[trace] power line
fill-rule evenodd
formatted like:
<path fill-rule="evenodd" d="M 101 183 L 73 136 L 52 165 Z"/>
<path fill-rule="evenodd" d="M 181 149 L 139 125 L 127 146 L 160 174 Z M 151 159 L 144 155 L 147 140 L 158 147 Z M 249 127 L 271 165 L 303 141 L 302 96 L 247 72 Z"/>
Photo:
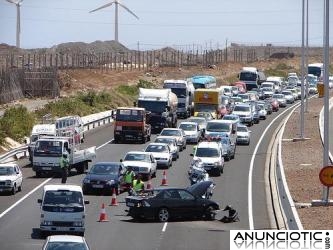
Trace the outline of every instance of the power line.
<path fill-rule="evenodd" d="M 277 26 L 296 25 L 300 25 L 300 23 L 296 22 L 298 23 L 254 23 L 232 24 L 211 24 L 213 23 L 205 24 L 186 24 L 154 23 L 143 23 L 139 24 L 135 23 L 123 23 L 119 25 L 126 26 L 140 26 L 161 27 L 195 27 L 193 28 L 200 27 L 233 27 L 254 26 Z M 53 19 L 33 18 L 21 18 L 21 20 L 30 21 L 34 21 L 41 22 L 39 21 L 62 23 L 78 23 L 91 24 L 95 24 L 110 25 L 115 23 L 113 22 L 104 22 L 88 21 L 66 20 Z M 10 19 L 17 20 L 13 17 L 3 17 L 2 18 L 6 19 Z M 321 24 L 319 23 L 314 22 L 310 24 Z"/>

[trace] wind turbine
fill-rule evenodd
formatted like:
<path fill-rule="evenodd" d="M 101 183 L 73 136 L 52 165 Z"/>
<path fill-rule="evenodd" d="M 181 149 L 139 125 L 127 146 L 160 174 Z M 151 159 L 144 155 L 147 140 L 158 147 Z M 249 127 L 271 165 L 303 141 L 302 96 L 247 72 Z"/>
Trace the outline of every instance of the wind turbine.
<path fill-rule="evenodd" d="M 23 0 L 5 0 L 8 2 L 16 5 L 17 12 L 16 29 L 16 47 L 20 48 L 20 30 L 21 32 L 20 23 L 20 10 L 21 2 L 22 4 Z"/>
<path fill-rule="evenodd" d="M 107 7 L 112 6 L 110 5 L 115 4 L 115 41 L 118 42 L 118 5 L 125 9 L 128 12 L 138 19 L 140 18 L 135 14 L 128 8 L 124 5 L 119 2 L 119 0 L 115 0 L 102 6 L 89 12 L 90 13 L 94 12 Z M 8 1 L 10 0 L 6 0 Z"/>

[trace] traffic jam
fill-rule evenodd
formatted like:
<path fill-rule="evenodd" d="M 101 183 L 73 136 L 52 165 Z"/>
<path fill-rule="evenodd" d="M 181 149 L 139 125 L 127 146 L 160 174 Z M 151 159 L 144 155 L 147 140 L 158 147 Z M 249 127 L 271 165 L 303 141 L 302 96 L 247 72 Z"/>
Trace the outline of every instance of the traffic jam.
<path fill-rule="evenodd" d="M 117 107 L 113 117 L 113 137 L 112 144 L 143 144 L 140 150 L 130 150 L 126 152 L 115 161 L 94 161 L 97 155 L 95 146 L 81 149 L 80 145 L 86 140 L 80 116 L 71 116 L 60 118 L 53 124 L 37 124 L 33 129 L 29 146 L 30 159 L 35 176 L 41 178 L 56 174 L 62 176 L 62 184 L 44 185 L 42 198 L 38 199 L 41 210 L 40 235 L 46 238 L 43 249 L 53 249 L 61 241 L 72 242 L 89 249 L 84 237 L 77 237 L 72 235 L 85 236 L 85 205 L 90 203 L 86 198 L 91 195 L 112 197 L 110 205 L 119 206 L 117 195 L 124 196 L 125 211 L 128 217 L 139 222 L 148 221 L 166 222 L 176 220 L 194 219 L 199 220 L 214 220 L 218 211 L 225 211 L 226 215 L 220 221 L 225 222 L 235 222 L 239 220 L 237 211 L 230 205 L 222 207 L 214 199 L 214 190 L 218 184 L 216 180 L 227 171 L 225 164 L 237 157 L 236 148 L 240 146 L 245 147 L 251 145 L 251 127 L 266 120 L 268 116 L 288 106 L 301 98 L 301 81 L 295 73 L 289 73 L 287 80 L 278 76 L 263 77 L 262 72 L 253 67 L 243 67 L 238 76 L 239 81 L 227 86 L 217 86 L 216 77 L 209 75 L 197 75 L 184 80 L 165 80 L 161 89 L 140 88 L 138 98 L 132 107 Z M 0 191 L 7 192 L 12 195 L 22 190 L 22 171 L 17 163 L 0 164 Z M 186 172 L 188 182 L 185 187 L 173 187 L 168 185 L 168 170 L 174 166 L 189 146 L 191 161 Z M 308 86 L 307 96 L 317 94 L 317 76 L 309 75 L 305 81 Z M 82 175 L 82 185 L 73 185 L 65 182 L 72 168 Z M 99 222 L 109 221 L 103 204 L 101 208 Z M 163 176 L 160 185 L 153 187 L 152 181 L 158 174 Z M 68 235 L 61 238 L 59 234 Z"/>

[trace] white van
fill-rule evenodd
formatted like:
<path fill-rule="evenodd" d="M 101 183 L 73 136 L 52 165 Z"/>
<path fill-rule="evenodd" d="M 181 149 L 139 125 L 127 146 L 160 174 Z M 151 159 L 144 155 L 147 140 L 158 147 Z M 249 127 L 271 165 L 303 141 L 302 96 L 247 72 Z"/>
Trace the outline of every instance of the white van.
<path fill-rule="evenodd" d="M 85 141 L 84 140 L 84 124 L 80 116 L 76 115 L 72 116 L 69 116 L 58 118 L 55 123 L 57 132 L 57 136 L 68 136 L 72 134 L 74 132 L 79 134 L 81 142 Z"/>
<path fill-rule="evenodd" d="M 84 200 L 81 186 L 76 185 L 58 184 L 54 184 L 52 185 L 45 185 L 44 187 L 42 199 L 38 199 L 38 203 L 40 204 L 41 217 L 40 218 L 40 231 L 42 235 L 46 235 L 48 233 L 58 232 L 73 233 L 78 234 L 84 236 L 85 228 L 85 204 L 89 204 L 89 201 Z"/>

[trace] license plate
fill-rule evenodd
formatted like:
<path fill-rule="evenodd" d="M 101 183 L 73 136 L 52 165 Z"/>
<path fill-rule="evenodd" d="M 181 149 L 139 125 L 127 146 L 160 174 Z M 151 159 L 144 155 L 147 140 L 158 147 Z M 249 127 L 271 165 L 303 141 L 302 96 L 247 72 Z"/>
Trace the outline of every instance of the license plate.
<path fill-rule="evenodd" d="M 50 167 L 42 167 L 43 170 L 52 170 L 52 168 Z"/>
<path fill-rule="evenodd" d="M 95 184 L 97 185 L 92 185 L 93 188 L 103 188 L 105 186 L 101 185 L 99 185 Z"/>
<path fill-rule="evenodd" d="M 134 207 L 134 203 L 130 202 L 127 202 L 126 206 L 127 205 L 129 207 Z"/>

